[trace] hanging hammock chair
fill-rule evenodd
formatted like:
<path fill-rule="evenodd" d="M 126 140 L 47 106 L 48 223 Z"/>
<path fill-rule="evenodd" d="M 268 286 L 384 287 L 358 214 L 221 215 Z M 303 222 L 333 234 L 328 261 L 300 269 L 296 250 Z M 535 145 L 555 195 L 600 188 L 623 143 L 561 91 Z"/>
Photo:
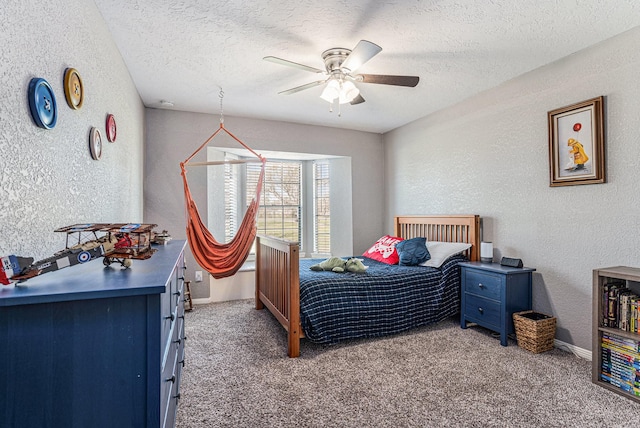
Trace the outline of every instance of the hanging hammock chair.
<path fill-rule="evenodd" d="M 257 153 L 224 128 L 222 119 L 219 128 L 190 156 L 184 162 L 180 162 L 181 174 L 183 179 L 187 222 L 186 231 L 188 242 L 195 259 L 200 266 L 205 269 L 216 279 L 232 276 L 239 270 L 247 258 L 256 235 L 256 221 L 265 169 L 266 159 Z M 215 239 L 202 221 L 196 205 L 192 197 L 188 184 L 186 167 L 192 158 L 212 141 L 221 130 L 225 132 L 259 159 L 251 159 L 230 161 L 196 162 L 189 164 L 193 166 L 216 165 L 234 163 L 262 162 L 261 169 L 256 189 L 256 193 L 247 210 L 236 234 L 229 243 L 220 243 Z"/>

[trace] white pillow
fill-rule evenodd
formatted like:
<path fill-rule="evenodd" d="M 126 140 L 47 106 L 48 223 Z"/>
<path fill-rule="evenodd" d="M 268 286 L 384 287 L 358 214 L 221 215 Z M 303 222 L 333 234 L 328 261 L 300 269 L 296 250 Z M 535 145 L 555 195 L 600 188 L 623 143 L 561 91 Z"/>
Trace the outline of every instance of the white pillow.
<path fill-rule="evenodd" d="M 450 257 L 471 248 L 471 243 L 459 243 L 435 241 L 427 241 L 426 245 L 431 257 L 430 259 L 420 264 L 420 266 L 426 266 L 438 268 Z"/>

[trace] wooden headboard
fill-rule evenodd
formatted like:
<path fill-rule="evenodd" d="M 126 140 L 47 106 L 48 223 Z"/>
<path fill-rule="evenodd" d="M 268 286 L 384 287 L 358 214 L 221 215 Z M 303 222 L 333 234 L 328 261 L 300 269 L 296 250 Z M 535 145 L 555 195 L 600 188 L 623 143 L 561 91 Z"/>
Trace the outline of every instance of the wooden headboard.
<path fill-rule="evenodd" d="M 394 231 L 395 235 L 406 239 L 417 237 L 425 237 L 429 241 L 461 242 L 473 244 L 466 254 L 471 261 L 475 261 L 479 260 L 480 241 L 480 220 L 479 215 L 422 216 L 420 215 L 410 215 L 406 216 L 396 216 L 394 219 Z"/>

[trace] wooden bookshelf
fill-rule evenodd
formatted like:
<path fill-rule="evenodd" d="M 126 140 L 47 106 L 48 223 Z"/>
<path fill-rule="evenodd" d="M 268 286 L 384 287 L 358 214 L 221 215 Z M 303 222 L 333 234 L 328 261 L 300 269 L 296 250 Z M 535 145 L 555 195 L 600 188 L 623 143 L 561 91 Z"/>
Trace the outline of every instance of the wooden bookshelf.
<path fill-rule="evenodd" d="M 612 335 L 624 340 L 631 340 L 637 343 L 640 342 L 640 334 L 623 330 L 617 327 L 604 325 L 604 292 L 605 284 L 618 281 L 634 293 L 640 296 L 640 268 L 618 266 L 593 270 L 593 304 L 592 323 L 593 327 L 592 342 L 592 382 L 602 387 L 640 403 L 640 398 L 635 391 L 628 391 L 603 379 L 603 335 Z M 640 370 L 636 373 L 640 376 Z M 639 387 L 636 391 L 640 391 Z"/>

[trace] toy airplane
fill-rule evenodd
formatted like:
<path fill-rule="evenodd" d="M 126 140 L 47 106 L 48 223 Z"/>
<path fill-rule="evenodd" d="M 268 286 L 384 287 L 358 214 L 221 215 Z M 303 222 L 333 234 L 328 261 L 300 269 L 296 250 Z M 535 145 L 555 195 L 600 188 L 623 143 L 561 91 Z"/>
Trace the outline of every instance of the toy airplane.
<path fill-rule="evenodd" d="M 158 225 L 153 224 L 97 223 L 89 224 L 77 224 L 56 229 L 55 232 L 66 233 L 66 248 L 57 252 L 52 256 L 34 263 L 32 257 L 21 257 L 13 255 L 0 258 L 0 283 L 7 285 L 15 281 L 23 281 L 41 274 L 61 269 L 66 267 L 88 262 L 103 256 L 103 265 L 108 266 L 112 263 L 119 263 L 127 269 L 132 263 L 132 259 L 149 259 L 157 249 L 150 248 L 153 242 L 166 242 L 169 238 L 167 232 L 163 231 L 156 240 L 156 234 L 152 229 Z"/>

